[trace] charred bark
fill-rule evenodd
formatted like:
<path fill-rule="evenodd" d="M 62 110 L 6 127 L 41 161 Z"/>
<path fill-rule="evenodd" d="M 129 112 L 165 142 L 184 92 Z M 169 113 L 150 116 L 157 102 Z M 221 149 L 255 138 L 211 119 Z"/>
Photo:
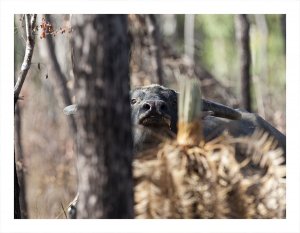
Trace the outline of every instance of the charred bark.
<path fill-rule="evenodd" d="M 132 159 L 132 144 L 129 92 L 129 43 L 127 31 L 127 15 L 73 15 L 72 18 L 74 31 L 72 40 L 73 56 L 76 95 L 78 104 L 78 113 L 76 117 L 77 127 L 78 165 L 79 175 L 79 185 L 78 218 L 133 218 L 133 189 L 131 165 Z"/>

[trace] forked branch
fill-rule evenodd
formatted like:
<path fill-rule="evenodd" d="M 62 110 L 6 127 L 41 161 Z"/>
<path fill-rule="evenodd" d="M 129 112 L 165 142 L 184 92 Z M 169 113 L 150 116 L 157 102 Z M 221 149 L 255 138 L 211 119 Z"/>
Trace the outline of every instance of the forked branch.
<path fill-rule="evenodd" d="M 35 28 L 36 22 L 36 14 L 31 15 L 26 13 L 25 17 L 25 21 L 26 39 L 26 43 L 25 54 L 24 58 L 18 78 L 14 88 L 14 103 L 15 105 L 18 99 L 19 99 L 19 95 L 26 77 L 31 65 L 31 61 L 32 59 L 35 42 L 34 32 L 33 29 Z"/>

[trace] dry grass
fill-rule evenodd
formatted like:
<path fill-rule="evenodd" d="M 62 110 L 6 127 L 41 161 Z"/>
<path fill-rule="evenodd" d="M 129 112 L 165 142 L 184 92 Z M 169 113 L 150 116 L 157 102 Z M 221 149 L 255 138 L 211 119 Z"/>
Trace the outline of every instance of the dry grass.
<path fill-rule="evenodd" d="M 181 146 L 175 141 L 169 141 L 160 145 L 159 149 L 145 152 L 134 161 L 135 193 L 135 212 L 137 218 L 285 218 L 285 165 L 280 165 L 283 161 L 283 153 L 281 149 L 276 147 L 276 142 L 265 133 L 256 132 L 252 137 L 235 138 L 225 135 L 207 143 L 194 146 Z"/>

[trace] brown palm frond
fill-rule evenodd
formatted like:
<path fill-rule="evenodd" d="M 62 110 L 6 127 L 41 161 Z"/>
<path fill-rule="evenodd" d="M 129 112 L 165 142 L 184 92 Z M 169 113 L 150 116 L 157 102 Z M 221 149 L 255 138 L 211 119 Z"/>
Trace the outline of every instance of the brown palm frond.
<path fill-rule="evenodd" d="M 186 146 L 180 145 L 175 141 L 167 141 L 156 150 L 150 150 L 135 159 L 134 163 L 135 193 L 135 205 L 136 217 L 141 218 L 285 218 L 285 165 L 282 165 L 283 159 L 282 149 L 276 147 L 276 142 L 265 133 L 257 131 L 252 136 L 235 138 L 225 134 L 218 138 L 205 144 L 193 146 Z"/>

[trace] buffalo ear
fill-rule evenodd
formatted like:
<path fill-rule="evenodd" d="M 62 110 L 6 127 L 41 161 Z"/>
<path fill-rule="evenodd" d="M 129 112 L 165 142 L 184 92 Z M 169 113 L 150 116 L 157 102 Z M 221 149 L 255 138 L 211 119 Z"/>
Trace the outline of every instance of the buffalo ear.
<path fill-rule="evenodd" d="M 179 92 L 174 90 L 172 90 L 176 98 L 175 97 L 176 103 L 176 105 L 177 105 L 179 97 Z M 175 102 L 175 101 L 174 100 L 174 102 Z M 176 107 L 177 107 L 178 106 L 176 106 Z"/>
<path fill-rule="evenodd" d="M 69 115 L 74 114 L 78 111 L 76 110 L 78 109 L 77 104 L 72 104 L 74 105 L 70 105 L 66 107 L 65 107 L 63 111 L 65 115 Z"/>
<path fill-rule="evenodd" d="M 173 90 L 178 100 L 179 94 L 179 92 L 174 90 Z"/>

